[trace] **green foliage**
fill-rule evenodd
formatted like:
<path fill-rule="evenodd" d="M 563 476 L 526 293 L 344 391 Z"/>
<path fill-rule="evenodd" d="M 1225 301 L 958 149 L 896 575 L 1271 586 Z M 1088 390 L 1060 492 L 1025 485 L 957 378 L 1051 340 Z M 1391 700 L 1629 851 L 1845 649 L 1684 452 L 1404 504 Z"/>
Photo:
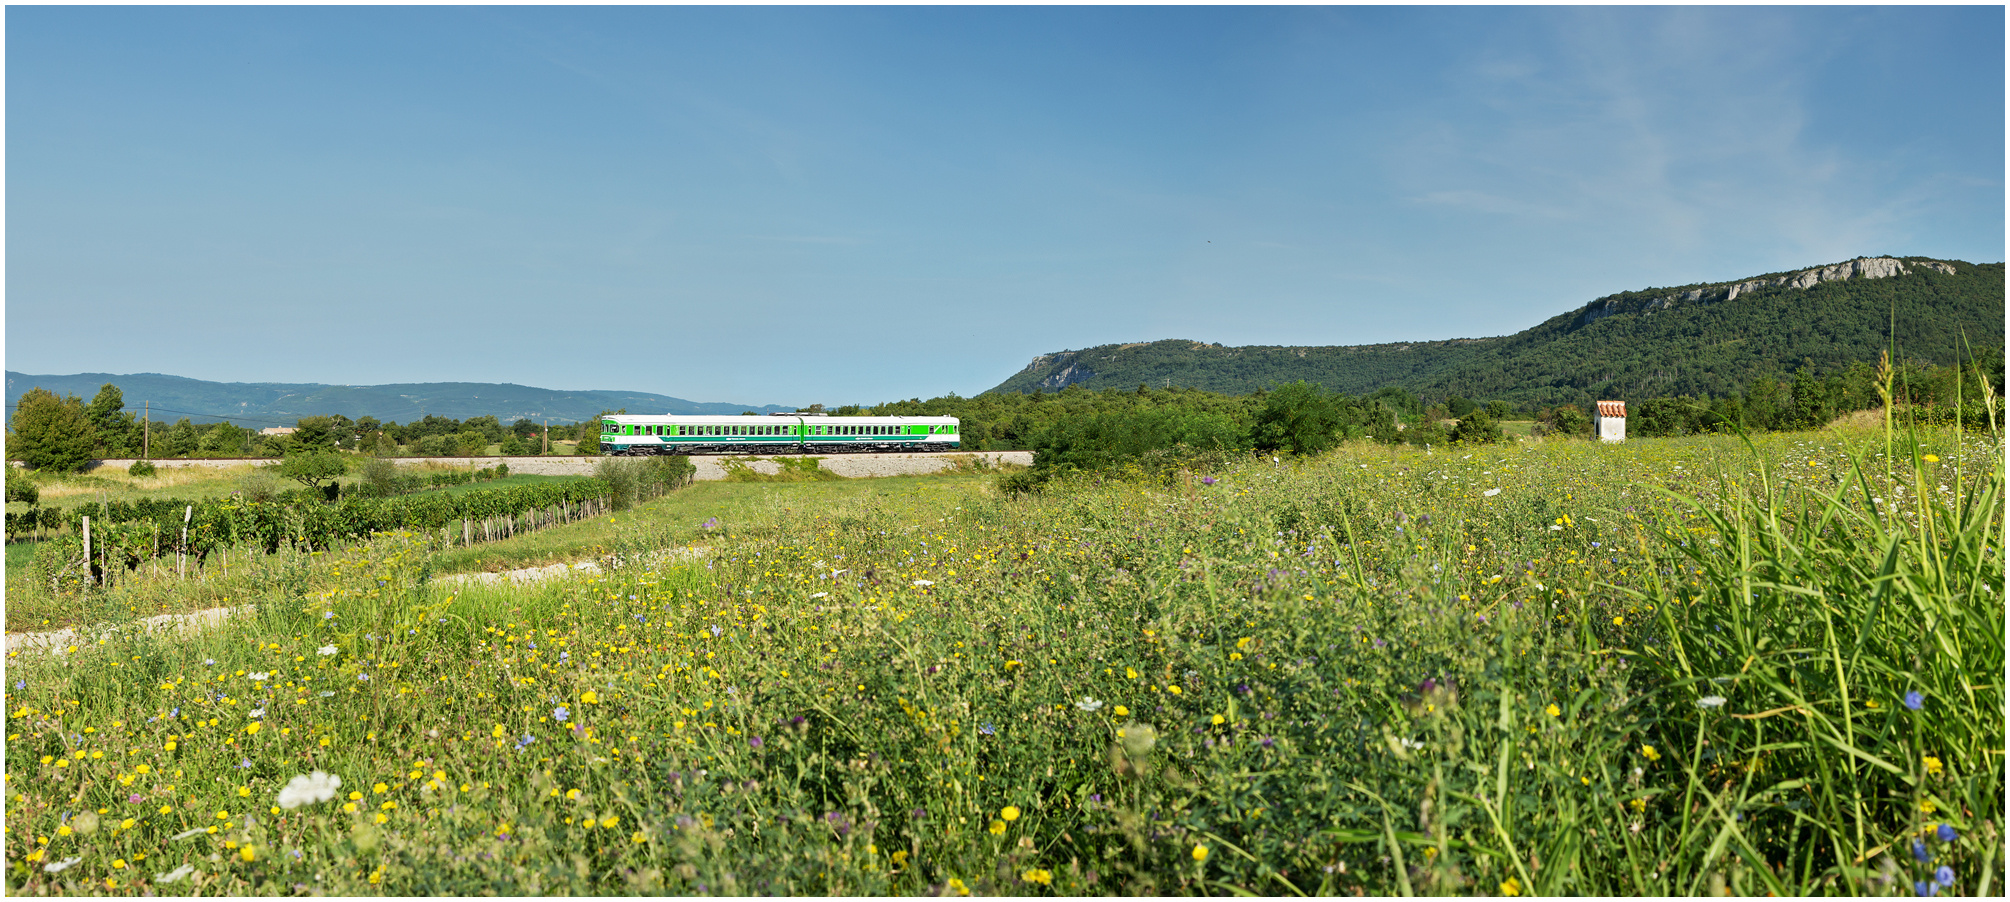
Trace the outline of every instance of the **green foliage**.
<path fill-rule="evenodd" d="M 1590 416 L 1584 409 L 1574 405 L 1559 405 L 1539 411 L 1537 416 L 1538 434 L 1572 437 L 1590 436 L 1592 429 L 1592 422 Z"/>
<path fill-rule="evenodd" d="M 1340 411 L 1320 386 L 1299 381 L 1271 389 L 1267 394 L 1263 409 L 1257 414 L 1251 435 L 1253 446 L 1260 451 L 1287 450 L 1296 454 L 1315 454 L 1330 449 L 1342 435 L 1343 418 Z"/>
<path fill-rule="evenodd" d="M 337 480 L 347 472 L 347 459 L 338 452 L 325 450 L 298 450 L 288 454 L 277 469 L 277 475 L 298 481 L 309 489 L 325 493 L 330 501 L 334 500 Z"/>
<path fill-rule="evenodd" d="M 1499 423 L 1488 413 L 1468 404 L 1466 416 L 1461 417 L 1449 436 L 1452 442 L 1467 444 L 1489 444 L 1504 441 L 1505 437 Z"/>
<path fill-rule="evenodd" d="M 96 445 L 95 430 L 88 417 L 82 400 L 73 395 L 62 398 L 39 388 L 34 388 L 23 395 L 10 423 L 11 433 L 7 452 L 33 469 L 60 473 L 80 471 L 89 460 Z"/>
<path fill-rule="evenodd" d="M 1196 453 L 1217 452 L 1247 448 L 1247 433 L 1232 420 L 1221 414 L 1150 408 L 1097 414 L 1077 419 L 1064 419 L 1049 426 L 1033 438 L 1034 464 L 1028 471 L 1007 477 L 1005 486 L 1016 491 L 1034 488 L 1058 476 L 1070 473 L 1113 473 L 1150 462 L 1153 472 L 1165 473 L 1177 467 L 1181 459 Z"/>
<path fill-rule="evenodd" d="M 128 453 L 130 444 L 129 437 L 133 433 L 135 417 L 130 413 L 123 412 L 124 403 L 122 393 L 115 384 L 105 383 L 86 408 L 86 414 L 96 432 L 99 441 L 109 457 Z"/>
<path fill-rule="evenodd" d="M 830 481 L 844 478 L 820 466 L 821 457 L 783 457 L 770 459 L 725 457 L 718 460 L 718 464 L 725 472 L 725 480 L 731 482 L 799 482 Z M 777 472 L 770 474 L 758 471 L 752 465 L 757 461 L 777 464 Z"/>
<path fill-rule="evenodd" d="M 514 433 L 509 433 L 501 441 L 498 453 L 507 456 L 521 456 L 527 454 L 529 450 L 523 439 Z"/>
<path fill-rule="evenodd" d="M 135 477 L 145 477 L 155 475 L 157 471 L 155 465 L 149 460 L 135 460 L 127 469 L 128 474 Z"/>
<path fill-rule="evenodd" d="M 695 465 L 684 455 L 666 455 L 640 458 L 603 458 L 595 464 L 595 478 L 605 485 L 613 510 L 622 511 L 690 483 L 695 474 Z"/>
<path fill-rule="evenodd" d="M 7 466 L 5 478 L 5 502 L 10 503 L 23 503 L 34 505 L 39 504 L 39 488 L 29 476 L 19 468 Z"/>

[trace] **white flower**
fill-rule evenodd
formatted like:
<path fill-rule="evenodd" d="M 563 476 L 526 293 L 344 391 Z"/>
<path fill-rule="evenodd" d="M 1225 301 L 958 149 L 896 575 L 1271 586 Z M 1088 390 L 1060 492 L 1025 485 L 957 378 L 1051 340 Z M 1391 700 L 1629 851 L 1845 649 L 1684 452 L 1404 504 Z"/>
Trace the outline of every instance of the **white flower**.
<path fill-rule="evenodd" d="M 1499 494 L 1502 490 L 1497 487 L 1491 489 L 1485 490 L 1482 494 L 1487 497 L 1492 497 Z"/>
<path fill-rule="evenodd" d="M 1564 528 L 1561 525 L 1553 524 L 1547 528 L 1551 531 L 1560 531 Z"/>
<path fill-rule="evenodd" d="M 195 868 L 190 864 L 184 864 L 171 871 L 164 873 L 156 874 L 154 878 L 157 883 L 174 883 L 194 872 Z"/>
<path fill-rule="evenodd" d="M 194 836 L 208 833 L 207 827 L 198 827 L 192 829 L 183 831 L 171 837 L 171 840 L 177 841 Z"/>
<path fill-rule="evenodd" d="M 823 598 L 827 597 L 828 593 L 826 592 L 817 592 L 819 593 L 814 593 L 809 597 L 814 598 Z"/>
<path fill-rule="evenodd" d="M 849 572 L 849 568 L 845 569 L 838 569 L 833 571 L 831 575 L 834 578 Z"/>
<path fill-rule="evenodd" d="M 254 672 L 248 675 L 250 680 L 257 681 L 263 681 L 269 678 L 270 674 L 269 672 Z"/>
<path fill-rule="evenodd" d="M 45 872 L 52 873 L 59 873 L 81 862 L 82 857 L 70 857 L 60 861 L 52 862 L 44 866 Z"/>
<path fill-rule="evenodd" d="M 1105 703 L 1090 696 L 1085 696 L 1075 702 L 1075 706 L 1082 711 L 1092 713 L 1102 708 Z"/>
<path fill-rule="evenodd" d="M 1399 743 L 1403 748 L 1413 750 L 1421 750 L 1425 748 L 1425 744 L 1420 741 L 1414 740 L 1404 737 L 1398 737 Z"/>
<path fill-rule="evenodd" d="M 320 647 L 317 651 L 321 656 L 331 656 L 337 654 L 339 649 L 333 644 Z"/>
<path fill-rule="evenodd" d="M 280 807 L 291 810 L 305 804 L 319 803 L 333 798 L 342 782 L 339 777 L 317 770 L 308 775 L 296 775 L 278 794 L 278 803 Z"/>
<path fill-rule="evenodd" d="M 924 579 L 914 580 L 913 585 L 919 587 L 925 587 L 934 585 L 932 581 Z"/>
<path fill-rule="evenodd" d="M 249 710 L 248 715 L 253 719 L 258 719 L 263 717 L 265 713 L 265 709 L 263 708 Z"/>
<path fill-rule="evenodd" d="M 337 694 L 333 691 L 322 691 L 318 693 L 320 697 L 326 698 L 327 697 L 331 697 Z"/>
<path fill-rule="evenodd" d="M 1696 703 L 1699 707 L 1708 708 L 1715 708 L 1723 705 L 1726 701 L 1725 697 L 1713 695 L 1698 699 Z"/>

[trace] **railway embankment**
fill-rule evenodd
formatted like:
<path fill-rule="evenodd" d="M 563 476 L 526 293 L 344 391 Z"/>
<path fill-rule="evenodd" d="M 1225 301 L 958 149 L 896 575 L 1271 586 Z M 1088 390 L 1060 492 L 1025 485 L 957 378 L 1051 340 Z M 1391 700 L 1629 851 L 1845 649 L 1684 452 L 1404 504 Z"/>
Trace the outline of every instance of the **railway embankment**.
<path fill-rule="evenodd" d="M 946 452 L 833 455 L 802 455 L 821 458 L 818 466 L 844 478 L 862 478 L 929 474 L 961 466 L 1032 465 L 1032 451 L 1000 451 L 966 452 Z M 418 458 L 389 458 L 399 465 L 435 464 L 462 467 L 486 468 L 505 463 L 511 473 L 537 475 L 591 475 L 600 456 L 495 456 L 491 457 Z M 700 455 L 691 457 L 698 481 L 722 480 L 728 473 L 720 462 L 729 459 L 747 460 L 754 471 L 773 475 L 781 469 L 772 457 L 796 457 L 792 455 L 757 457 Z M 157 459 L 152 462 L 158 468 L 195 467 L 227 467 L 277 462 L 270 459 Z M 134 462 L 128 458 L 93 461 L 86 470 L 102 468 L 126 469 Z"/>

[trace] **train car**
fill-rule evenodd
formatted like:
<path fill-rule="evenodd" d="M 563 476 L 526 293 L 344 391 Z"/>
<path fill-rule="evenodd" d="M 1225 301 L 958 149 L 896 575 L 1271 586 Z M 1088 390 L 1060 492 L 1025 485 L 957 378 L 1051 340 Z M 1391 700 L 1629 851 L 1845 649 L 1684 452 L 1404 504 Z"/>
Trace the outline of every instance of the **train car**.
<path fill-rule="evenodd" d="M 601 455 L 614 456 L 678 454 L 800 454 L 945 451 L 961 447 L 956 417 L 847 417 L 793 414 L 760 416 L 688 416 L 608 415 L 601 420 Z"/>

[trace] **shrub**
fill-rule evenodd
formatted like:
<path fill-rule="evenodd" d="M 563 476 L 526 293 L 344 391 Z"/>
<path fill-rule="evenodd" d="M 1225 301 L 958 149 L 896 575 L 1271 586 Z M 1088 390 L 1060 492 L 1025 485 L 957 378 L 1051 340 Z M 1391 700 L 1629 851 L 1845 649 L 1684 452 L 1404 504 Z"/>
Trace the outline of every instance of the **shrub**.
<path fill-rule="evenodd" d="M 1272 390 L 1268 395 L 1264 409 L 1258 414 L 1252 433 L 1254 448 L 1263 451 L 1287 450 L 1302 455 L 1315 454 L 1329 449 L 1337 442 L 1343 423 L 1340 411 L 1319 385 L 1309 384 L 1301 380 Z"/>
<path fill-rule="evenodd" d="M 1460 419 L 1451 433 L 1451 441 L 1469 444 L 1484 444 L 1502 441 L 1505 437 L 1500 425 L 1492 416 L 1478 409 L 1472 409 L 1467 415 Z"/>
<path fill-rule="evenodd" d="M 5 479 L 5 500 L 9 503 L 19 502 L 35 505 L 39 503 L 39 488 L 27 474 L 9 465 Z"/>
<path fill-rule="evenodd" d="M 156 466 L 150 461 L 142 459 L 134 461 L 128 468 L 129 475 L 136 477 L 148 477 L 156 475 Z"/>

